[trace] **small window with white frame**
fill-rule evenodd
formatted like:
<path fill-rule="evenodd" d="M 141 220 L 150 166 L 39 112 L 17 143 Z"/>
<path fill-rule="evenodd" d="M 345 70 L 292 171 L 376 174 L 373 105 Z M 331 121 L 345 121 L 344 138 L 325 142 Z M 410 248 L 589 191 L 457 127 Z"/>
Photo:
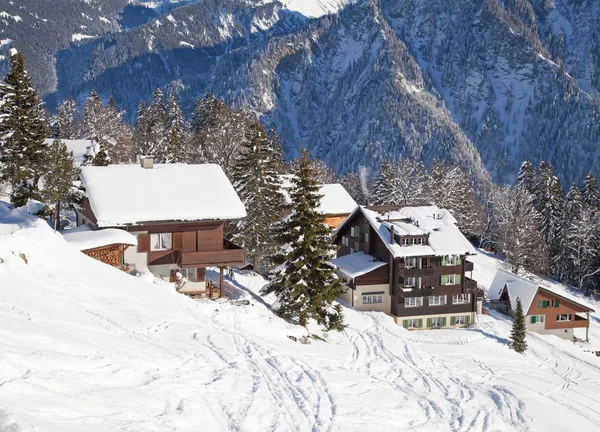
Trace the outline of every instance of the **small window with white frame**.
<path fill-rule="evenodd" d="M 406 276 L 404 285 L 407 287 L 420 288 L 421 288 L 421 277 L 407 277 Z"/>
<path fill-rule="evenodd" d="M 195 268 L 188 268 L 184 269 L 178 269 L 177 271 L 182 279 L 188 282 L 197 282 L 198 280 L 197 273 L 197 269 Z"/>
<path fill-rule="evenodd" d="M 448 274 L 450 275 L 446 275 L 446 285 L 455 285 L 457 280 L 456 275 L 454 274 Z"/>
<path fill-rule="evenodd" d="M 342 244 L 345 246 L 349 246 L 349 240 L 347 236 L 342 236 Z"/>
<path fill-rule="evenodd" d="M 364 235 L 365 237 L 365 242 L 368 243 L 369 241 L 369 233 L 367 232 L 366 231 Z"/>
<path fill-rule="evenodd" d="M 441 306 L 446 305 L 447 297 L 446 295 L 440 295 L 438 296 L 429 296 L 429 306 Z"/>
<path fill-rule="evenodd" d="M 364 304 L 374 304 L 383 303 L 383 293 L 363 293 L 362 297 L 363 303 Z"/>
<path fill-rule="evenodd" d="M 454 319 L 454 324 L 457 325 L 467 325 L 467 319 L 470 317 L 462 315 L 464 316 L 456 316 Z"/>
<path fill-rule="evenodd" d="M 419 307 L 423 306 L 423 297 L 405 297 L 405 307 Z"/>
<path fill-rule="evenodd" d="M 431 319 L 431 326 L 434 327 L 441 327 L 444 325 L 443 322 L 443 318 L 441 317 L 434 317 L 432 318 Z"/>
<path fill-rule="evenodd" d="M 422 322 L 421 320 L 412 318 L 414 319 L 410 319 L 404 320 L 404 327 L 407 328 L 421 328 L 420 322 L 421 323 Z"/>
<path fill-rule="evenodd" d="M 360 250 L 360 246 L 359 242 L 355 242 L 355 244 L 354 248 L 357 252 L 358 251 Z"/>
<path fill-rule="evenodd" d="M 421 268 L 421 258 L 419 257 L 408 257 L 410 258 L 406 258 L 406 268 L 409 269 L 414 269 Z"/>
<path fill-rule="evenodd" d="M 151 250 L 153 251 L 172 250 L 172 233 L 159 233 L 157 234 L 151 234 Z"/>
<path fill-rule="evenodd" d="M 452 298 L 453 304 L 466 304 L 470 303 L 470 294 L 460 294 L 456 295 L 452 295 L 454 296 Z"/>
<path fill-rule="evenodd" d="M 534 315 L 530 317 L 530 323 L 533 324 L 540 323 L 544 323 L 545 319 L 545 315 Z"/>

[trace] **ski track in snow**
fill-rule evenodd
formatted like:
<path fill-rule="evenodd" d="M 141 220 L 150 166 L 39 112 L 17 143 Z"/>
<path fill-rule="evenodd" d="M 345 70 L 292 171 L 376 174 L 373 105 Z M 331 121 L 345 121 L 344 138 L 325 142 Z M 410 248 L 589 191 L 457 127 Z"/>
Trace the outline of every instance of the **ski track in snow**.
<path fill-rule="evenodd" d="M 332 431 L 347 430 L 466 431 L 565 430 L 566 424 L 585 430 L 600 429 L 600 360 L 568 342 L 529 333 L 529 349 L 523 357 L 507 349 L 511 320 L 497 313 L 482 318 L 470 329 L 407 332 L 382 313 L 344 310 L 349 327 L 343 332 L 327 335 L 327 342 L 313 341 L 306 346 L 288 339 L 287 335 L 302 336 L 307 331 L 278 319 L 250 290 L 260 289 L 260 278 L 239 274 L 229 287 L 240 298 L 250 299 L 251 306 L 235 306 L 222 301 L 192 300 L 174 293 L 168 285 L 151 285 L 87 258 L 44 227 L 33 227 L 0 238 L 0 340 L 0 431 L 69 430 L 170 431 L 204 430 L 259 431 Z M 29 264 L 17 256 L 25 252 Z"/>

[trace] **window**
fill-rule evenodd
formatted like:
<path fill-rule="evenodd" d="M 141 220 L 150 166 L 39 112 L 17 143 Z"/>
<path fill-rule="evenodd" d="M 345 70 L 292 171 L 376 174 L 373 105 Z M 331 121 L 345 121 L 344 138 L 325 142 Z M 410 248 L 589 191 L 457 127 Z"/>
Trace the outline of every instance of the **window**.
<path fill-rule="evenodd" d="M 360 235 L 360 227 L 358 226 L 355 226 L 351 227 L 351 236 L 354 237 L 359 237 Z"/>
<path fill-rule="evenodd" d="M 172 233 L 161 233 L 159 234 L 151 234 L 151 251 L 169 250 L 173 249 L 172 248 Z"/>
<path fill-rule="evenodd" d="M 197 274 L 197 269 L 195 268 L 189 268 L 187 269 L 179 269 L 177 270 L 178 276 L 179 277 L 188 282 L 196 282 L 198 281 Z"/>
<path fill-rule="evenodd" d="M 531 321 L 531 324 L 539 323 L 543 323 L 544 321 L 545 315 L 534 315 L 536 316 L 531 316 L 530 323 Z"/>
<path fill-rule="evenodd" d="M 422 328 L 422 319 L 406 319 L 408 320 L 403 320 L 403 327 L 407 329 L 412 328 Z"/>
<path fill-rule="evenodd" d="M 550 306 L 550 301 L 546 300 L 542 301 L 537 301 L 537 308 L 549 308 Z"/>
<path fill-rule="evenodd" d="M 559 314 L 561 315 L 557 315 L 556 321 L 560 321 L 558 322 L 565 321 L 572 321 L 572 314 Z"/>
<path fill-rule="evenodd" d="M 347 236 L 343 236 L 342 239 L 342 244 L 345 246 L 349 246 L 349 240 Z"/>
<path fill-rule="evenodd" d="M 442 266 L 452 266 L 461 264 L 460 257 L 459 255 L 446 255 L 442 257 Z"/>
<path fill-rule="evenodd" d="M 369 240 L 369 233 L 367 232 L 366 231 L 364 235 L 365 237 L 365 242 L 367 242 L 368 244 Z"/>
<path fill-rule="evenodd" d="M 446 318 L 442 317 L 436 317 L 428 319 L 429 323 L 429 327 L 438 327 L 445 326 L 446 322 Z"/>
<path fill-rule="evenodd" d="M 408 277 L 406 278 L 405 279 L 405 284 L 403 284 L 407 287 L 421 288 L 421 277 Z"/>
<path fill-rule="evenodd" d="M 446 305 L 446 301 L 447 297 L 446 295 L 441 295 L 439 296 L 429 296 L 429 305 L 432 306 L 437 306 Z"/>
<path fill-rule="evenodd" d="M 423 238 L 417 238 L 416 240 L 416 244 L 421 245 L 423 244 Z"/>
<path fill-rule="evenodd" d="M 370 304 L 383 303 L 383 293 L 364 293 L 362 294 L 363 304 Z"/>
<path fill-rule="evenodd" d="M 350 248 L 350 254 L 352 254 L 356 251 L 355 250 L 354 248 Z"/>
<path fill-rule="evenodd" d="M 450 275 L 442 275 L 440 284 L 443 285 L 456 285 L 460 284 L 460 275 L 452 274 L 448 274 Z"/>
<path fill-rule="evenodd" d="M 560 305 L 560 301 L 557 299 L 552 301 L 552 305 L 554 308 L 558 308 Z"/>
<path fill-rule="evenodd" d="M 421 297 L 406 297 L 405 300 L 405 307 L 418 307 L 423 306 L 423 298 Z"/>
<path fill-rule="evenodd" d="M 456 316 L 451 319 L 451 324 L 454 325 L 469 325 L 470 323 L 470 316 Z"/>
<path fill-rule="evenodd" d="M 360 249 L 360 247 L 359 242 L 355 242 L 354 250 L 355 249 L 357 251 L 361 250 Z"/>
<path fill-rule="evenodd" d="M 466 304 L 470 303 L 470 294 L 459 294 L 457 295 L 453 295 L 452 302 L 453 300 L 453 304 Z"/>
<path fill-rule="evenodd" d="M 421 258 L 413 257 L 406 259 L 406 268 L 409 269 L 421 268 Z"/>

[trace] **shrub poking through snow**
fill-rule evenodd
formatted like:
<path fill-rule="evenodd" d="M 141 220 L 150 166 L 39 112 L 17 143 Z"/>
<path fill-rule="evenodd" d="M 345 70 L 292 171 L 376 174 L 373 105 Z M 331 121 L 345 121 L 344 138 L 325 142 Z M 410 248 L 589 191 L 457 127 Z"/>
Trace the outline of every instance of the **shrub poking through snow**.
<path fill-rule="evenodd" d="M 520 298 L 518 298 L 517 301 L 516 311 L 511 333 L 512 346 L 513 350 L 519 353 L 523 353 L 527 348 L 526 337 L 526 333 L 525 318 Z"/>
<path fill-rule="evenodd" d="M 325 217 L 318 210 L 321 197 L 318 193 L 319 188 L 315 180 L 316 172 L 307 152 L 303 151 L 302 158 L 297 168 L 290 192 L 292 214 L 279 225 L 277 240 L 282 251 L 273 258 L 277 268 L 272 274 L 271 283 L 262 290 L 264 294 L 274 293 L 278 298 L 278 314 L 284 318 L 304 326 L 313 320 L 327 330 L 340 330 L 344 328 L 341 306 L 332 304 L 343 292 L 345 288 L 327 261 L 332 250 L 330 239 L 331 230 L 325 223 Z"/>

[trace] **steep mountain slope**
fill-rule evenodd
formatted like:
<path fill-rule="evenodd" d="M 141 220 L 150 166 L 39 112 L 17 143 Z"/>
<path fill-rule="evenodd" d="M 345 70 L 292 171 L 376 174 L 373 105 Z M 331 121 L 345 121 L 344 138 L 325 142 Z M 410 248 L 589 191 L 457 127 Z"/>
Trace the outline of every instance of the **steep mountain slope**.
<path fill-rule="evenodd" d="M 434 156 L 462 162 L 479 182 L 487 176 L 478 156 L 496 181 L 511 181 L 523 159 L 551 159 L 564 183 L 579 182 L 590 169 L 600 175 L 600 105 L 596 97 L 600 58 L 596 37 L 598 6 L 593 0 L 565 0 L 557 3 L 538 0 L 473 0 L 308 0 L 258 1 L 235 0 L 145 1 L 119 7 L 119 0 L 112 0 L 113 25 L 119 29 L 95 30 L 97 38 L 80 40 L 66 48 L 64 42 L 47 53 L 43 64 L 34 60 L 34 67 L 42 70 L 56 58 L 55 81 L 43 88 L 50 106 L 65 97 L 83 98 L 93 87 L 104 96 L 112 94 L 132 119 L 140 99 L 147 99 L 156 87 L 177 92 L 189 114 L 196 98 L 208 91 L 262 115 L 264 123 L 276 123 L 289 155 L 303 143 L 341 173 L 361 165 L 376 167 L 381 156 L 412 155 L 429 163 Z M 13 44 L 40 39 L 38 33 L 18 36 Z"/>
<path fill-rule="evenodd" d="M 252 294 L 265 283 L 261 278 L 237 274 L 231 293 L 250 300 L 250 306 L 235 306 L 226 302 L 198 301 L 177 294 L 168 284 L 157 285 L 132 277 L 81 254 L 43 223 L 9 210 L 0 202 L 0 430 L 16 431 L 163 431 L 182 430 L 307 431 L 361 431 L 412 430 L 416 431 L 487 430 L 507 431 L 579 429 L 592 431 L 600 427 L 600 413 L 597 386 L 600 379 L 600 360 L 569 342 L 552 337 L 529 336 L 529 350 L 522 356 L 507 348 L 510 322 L 484 317 L 471 329 L 407 332 L 385 315 L 343 309 L 349 326 L 344 333 L 329 334 L 326 342 L 314 341 L 305 345 L 287 338 L 304 336 L 307 330 L 287 323 L 270 313 L 267 300 Z"/>

